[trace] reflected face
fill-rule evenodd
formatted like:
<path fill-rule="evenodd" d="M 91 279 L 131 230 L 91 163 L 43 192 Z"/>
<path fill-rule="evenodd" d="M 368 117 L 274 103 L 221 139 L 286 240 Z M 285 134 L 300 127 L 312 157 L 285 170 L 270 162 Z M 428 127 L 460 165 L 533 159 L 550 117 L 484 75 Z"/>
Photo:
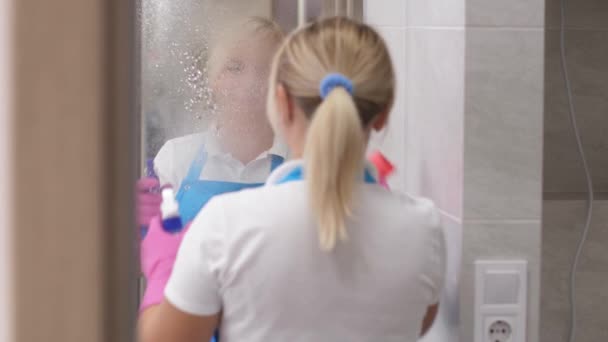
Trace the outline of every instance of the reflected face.
<path fill-rule="evenodd" d="M 237 129 L 241 131 L 253 130 L 261 124 L 267 125 L 266 112 L 266 99 L 268 87 L 268 80 L 272 58 L 277 48 L 277 44 L 267 39 L 253 39 L 247 40 L 242 40 L 227 49 L 221 58 L 217 58 L 213 67 L 214 71 L 211 76 L 211 85 L 215 102 L 218 108 L 218 122 L 221 127 Z"/>

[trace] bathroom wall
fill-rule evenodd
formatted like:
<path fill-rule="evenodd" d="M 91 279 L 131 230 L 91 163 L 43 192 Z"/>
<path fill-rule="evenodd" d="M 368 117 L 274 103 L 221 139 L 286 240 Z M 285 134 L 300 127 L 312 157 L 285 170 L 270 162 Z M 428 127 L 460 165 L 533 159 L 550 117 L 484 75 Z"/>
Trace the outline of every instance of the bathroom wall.
<path fill-rule="evenodd" d="M 473 322 L 472 311 L 474 291 L 474 260 L 479 259 L 523 259 L 528 261 L 528 298 L 527 341 L 538 341 L 540 271 L 543 95 L 544 0 L 466 0 L 465 120 L 464 142 L 463 264 L 461 290 L 462 341 L 473 341 Z"/>
<path fill-rule="evenodd" d="M 546 200 L 543 206 L 543 257 L 541 315 L 541 342 L 566 341 L 565 337 L 569 334 L 570 317 L 569 286 L 570 269 L 584 223 L 586 214 L 586 200 Z M 577 278 L 576 304 L 577 312 L 577 342 L 585 342 L 608 341 L 608 306 L 608 293 L 605 288 L 608 281 L 608 254 L 605 249 L 608 242 L 608 200 L 595 201 L 593 217 L 587 242 L 581 256 Z"/>
<path fill-rule="evenodd" d="M 604 198 L 608 193 L 608 0 L 566 0 L 566 41 L 567 65 L 571 80 L 575 107 L 583 143 L 593 177 L 595 191 L 604 193 Z M 547 89 L 545 99 L 545 118 L 544 191 L 549 198 L 584 198 L 586 187 L 584 175 L 570 123 L 568 115 L 567 97 L 561 68 L 559 36 L 560 14 L 560 0 L 547 0 L 546 19 L 546 42 L 545 85 Z"/>
<path fill-rule="evenodd" d="M 448 239 L 449 259 L 448 283 L 439 322 L 446 329 L 433 330 L 435 335 L 449 334 L 446 340 L 452 341 L 458 333 L 462 342 L 474 341 L 473 305 L 474 285 L 473 262 L 478 259 L 526 259 L 529 264 L 527 340 L 538 341 L 539 306 L 543 95 L 544 0 L 491 1 L 485 0 L 452 1 L 444 0 L 373 0 L 366 3 L 366 19 L 377 27 L 391 46 L 399 75 L 398 99 L 390 129 L 381 146 L 398 165 L 401 172 L 393 185 L 409 193 L 431 197 L 442 211 Z M 458 287 L 458 273 L 461 267 L 460 282 Z"/>
<path fill-rule="evenodd" d="M 608 252 L 605 247 L 608 241 L 608 203 L 605 199 L 608 194 L 608 2 L 601 0 L 566 0 L 566 45 L 567 67 L 570 76 L 578 125 L 591 172 L 597 198 L 604 199 L 595 202 L 589 236 L 583 249 L 577 274 L 576 305 L 578 316 L 577 342 L 608 341 L 608 328 L 606 324 L 608 297 L 604 287 L 608 280 Z M 546 15 L 545 91 L 544 150 L 544 195 L 543 222 L 541 326 L 541 342 L 564 341 L 569 332 L 570 319 L 569 286 L 570 269 L 584 225 L 586 216 L 586 186 L 575 139 L 569 119 L 567 96 L 561 65 L 559 28 L 561 20 L 560 0 L 547 0 Z"/>

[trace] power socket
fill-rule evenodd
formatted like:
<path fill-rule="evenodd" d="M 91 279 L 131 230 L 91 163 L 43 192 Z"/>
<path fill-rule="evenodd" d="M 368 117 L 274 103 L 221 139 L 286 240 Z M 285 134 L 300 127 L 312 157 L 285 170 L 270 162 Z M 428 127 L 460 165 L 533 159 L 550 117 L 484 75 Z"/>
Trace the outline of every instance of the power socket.
<path fill-rule="evenodd" d="M 513 331 L 514 327 L 512 318 L 507 317 L 490 316 L 485 318 L 485 323 L 484 342 L 512 342 Z"/>
<path fill-rule="evenodd" d="M 475 278 L 475 307 L 474 342 L 526 342 L 527 287 L 527 262 L 523 260 L 477 260 L 475 263 L 476 267 Z"/>

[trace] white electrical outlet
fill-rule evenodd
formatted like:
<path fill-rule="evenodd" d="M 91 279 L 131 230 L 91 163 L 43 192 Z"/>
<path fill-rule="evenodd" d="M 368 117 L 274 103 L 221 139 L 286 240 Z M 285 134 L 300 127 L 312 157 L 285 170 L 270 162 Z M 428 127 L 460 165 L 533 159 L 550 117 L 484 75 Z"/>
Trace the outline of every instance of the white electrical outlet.
<path fill-rule="evenodd" d="M 491 261 L 476 261 L 475 286 L 475 342 L 526 342 L 527 290 L 527 262 L 520 260 L 510 261 L 495 260 Z"/>
<path fill-rule="evenodd" d="M 484 321 L 485 325 L 484 340 L 486 342 L 512 342 L 513 330 L 513 319 L 509 317 L 493 316 L 487 316 Z"/>

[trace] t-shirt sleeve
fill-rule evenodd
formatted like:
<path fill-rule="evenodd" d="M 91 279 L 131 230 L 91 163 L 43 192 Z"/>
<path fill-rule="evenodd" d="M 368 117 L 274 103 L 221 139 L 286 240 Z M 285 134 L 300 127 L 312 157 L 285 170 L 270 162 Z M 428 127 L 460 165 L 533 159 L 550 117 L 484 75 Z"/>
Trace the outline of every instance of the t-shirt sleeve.
<path fill-rule="evenodd" d="M 169 302 L 182 311 L 193 315 L 204 316 L 216 314 L 221 311 L 222 304 L 219 274 L 221 267 L 223 239 L 224 234 L 223 219 L 223 211 L 213 198 L 194 220 L 189 230 L 184 237 L 177 256 L 171 276 L 165 290 L 165 297 Z"/>

